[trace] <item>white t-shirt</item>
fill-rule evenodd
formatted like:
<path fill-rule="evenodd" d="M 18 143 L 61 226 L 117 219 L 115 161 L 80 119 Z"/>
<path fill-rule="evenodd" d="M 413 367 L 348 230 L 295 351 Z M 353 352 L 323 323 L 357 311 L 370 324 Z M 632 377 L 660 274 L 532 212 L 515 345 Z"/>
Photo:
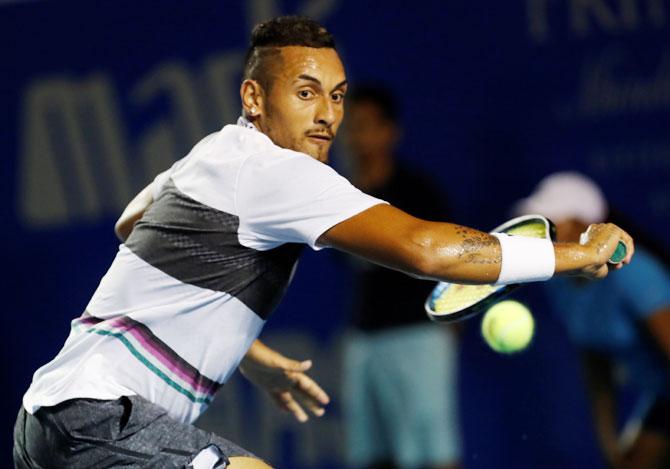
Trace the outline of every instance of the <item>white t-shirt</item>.
<path fill-rule="evenodd" d="M 173 418 L 192 423 L 211 401 L 218 388 L 230 377 L 289 285 L 302 245 L 317 249 L 316 240 L 331 227 L 383 201 L 362 193 L 328 166 L 304 154 L 275 146 L 267 136 L 244 125 L 229 125 L 201 140 L 188 155 L 154 180 L 154 200 L 119 251 L 81 317 L 73 320 L 70 335 L 57 357 L 37 371 L 22 403 L 28 412 L 74 398 L 114 399 L 124 395 L 139 395 L 166 409 Z"/>

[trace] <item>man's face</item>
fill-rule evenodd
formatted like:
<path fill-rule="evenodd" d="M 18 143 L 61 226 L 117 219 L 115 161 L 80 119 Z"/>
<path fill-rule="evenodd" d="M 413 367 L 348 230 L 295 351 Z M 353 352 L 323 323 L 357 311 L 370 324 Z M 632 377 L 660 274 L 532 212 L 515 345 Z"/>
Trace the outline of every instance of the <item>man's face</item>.
<path fill-rule="evenodd" d="M 280 48 L 281 57 L 273 67 L 270 90 L 265 90 L 266 94 L 261 114 L 256 121 L 261 131 L 267 135 L 278 146 L 305 153 L 322 162 L 328 162 L 328 153 L 343 117 L 344 107 L 344 94 L 346 90 L 346 78 L 343 66 L 336 51 L 329 48 L 315 48 L 292 46 Z"/>

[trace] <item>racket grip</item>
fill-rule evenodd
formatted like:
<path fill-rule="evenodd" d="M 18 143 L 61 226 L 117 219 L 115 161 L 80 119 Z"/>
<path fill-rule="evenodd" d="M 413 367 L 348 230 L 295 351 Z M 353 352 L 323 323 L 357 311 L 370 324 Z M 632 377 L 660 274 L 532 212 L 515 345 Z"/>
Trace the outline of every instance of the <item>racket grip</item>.
<path fill-rule="evenodd" d="M 617 264 L 621 262 L 625 258 L 627 254 L 627 249 L 625 245 L 622 241 L 619 241 L 616 248 L 614 252 L 608 261 L 609 263 L 613 264 Z"/>

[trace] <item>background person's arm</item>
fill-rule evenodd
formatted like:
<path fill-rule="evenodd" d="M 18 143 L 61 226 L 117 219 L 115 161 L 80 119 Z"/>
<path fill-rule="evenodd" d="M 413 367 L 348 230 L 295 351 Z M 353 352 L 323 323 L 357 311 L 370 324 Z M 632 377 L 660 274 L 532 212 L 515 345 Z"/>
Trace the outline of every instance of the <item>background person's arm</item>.
<path fill-rule="evenodd" d="M 650 334 L 654 338 L 656 343 L 666 359 L 666 363 L 670 364 L 670 305 L 667 305 L 656 310 L 646 318 L 645 323 Z"/>
<path fill-rule="evenodd" d="M 377 205 L 330 228 L 318 240 L 319 245 L 330 246 L 365 258 L 375 263 L 419 277 L 461 283 L 486 284 L 494 283 L 499 277 L 501 266 L 501 248 L 497 239 L 487 233 L 455 224 L 424 221 L 414 217 L 392 206 L 386 205 Z M 634 250 L 632 239 L 622 230 L 611 224 L 593 225 L 588 242 L 584 246 L 577 243 L 555 243 L 555 273 L 587 276 L 593 278 L 605 277 L 610 267 L 607 263 L 620 238 L 627 245 L 628 253 L 624 263 L 629 263 Z"/>
<path fill-rule="evenodd" d="M 613 363 L 604 355 L 593 351 L 587 350 L 582 352 L 582 362 L 585 374 L 585 379 L 598 442 L 604 457 L 609 467 L 614 468 L 621 466 L 623 454 L 619 445 L 618 436 L 614 376 Z"/>

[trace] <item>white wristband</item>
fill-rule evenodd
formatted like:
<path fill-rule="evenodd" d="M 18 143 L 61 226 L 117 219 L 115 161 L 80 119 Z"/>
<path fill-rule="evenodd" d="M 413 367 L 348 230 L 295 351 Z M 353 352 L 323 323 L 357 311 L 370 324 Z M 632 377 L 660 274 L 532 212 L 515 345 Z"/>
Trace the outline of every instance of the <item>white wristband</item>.
<path fill-rule="evenodd" d="M 500 285 L 523 283 L 547 280 L 553 276 L 555 269 L 555 256 L 553 244 L 550 240 L 539 238 L 533 238 L 522 236 L 511 236 L 504 233 L 490 233 L 498 239 L 501 246 L 502 256 L 501 269 L 499 277 L 495 284 Z"/>

